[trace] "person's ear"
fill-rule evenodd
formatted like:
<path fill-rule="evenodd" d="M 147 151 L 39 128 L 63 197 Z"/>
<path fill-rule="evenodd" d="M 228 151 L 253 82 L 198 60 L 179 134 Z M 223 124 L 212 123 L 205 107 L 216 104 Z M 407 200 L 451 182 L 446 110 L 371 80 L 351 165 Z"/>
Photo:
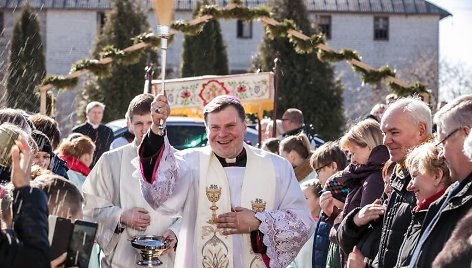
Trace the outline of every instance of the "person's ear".
<path fill-rule="evenodd" d="M 338 166 L 336 162 L 334 160 L 330 165 L 331 168 L 335 171 L 339 170 L 338 169 Z"/>
<path fill-rule="evenodd" d="M 433 176 L 434 176 L 434 186 L 440 186 L 443 182 L 443 177 L 444 173 L 442 169 L 438 168 L 436 168 L 436 169 Z"/>
<path fill-rule="evenodd" d="M 420 122 L 418 125 L 419 136 L 421 141 L 425 140 L 426 136 L 427 136 L 426 125 L 424 122 Z"/>

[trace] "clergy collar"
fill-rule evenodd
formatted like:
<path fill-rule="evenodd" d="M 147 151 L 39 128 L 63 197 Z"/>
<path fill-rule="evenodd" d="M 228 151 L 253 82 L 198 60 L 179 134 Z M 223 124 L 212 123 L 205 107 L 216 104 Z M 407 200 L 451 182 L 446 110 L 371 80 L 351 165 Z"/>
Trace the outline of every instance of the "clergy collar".
<path fill-rule="evenodd" d="M 239 167 L 245 167 L 246 165 L 247 160 L 247 156 L 245 148 L 243 148 L 242 152 L 235 158 L 224 158 L 219 156 L 215 154 L 215 155 L 223 167 L 234 167 L 232 166 Z"/>
<path fill-rule="evenodd" d="M 90 121 L 87 119 L 87 123 L 91 125 L 93 129 L 97 129 L 100 125 L 101 124 L 94 124 Z"/>

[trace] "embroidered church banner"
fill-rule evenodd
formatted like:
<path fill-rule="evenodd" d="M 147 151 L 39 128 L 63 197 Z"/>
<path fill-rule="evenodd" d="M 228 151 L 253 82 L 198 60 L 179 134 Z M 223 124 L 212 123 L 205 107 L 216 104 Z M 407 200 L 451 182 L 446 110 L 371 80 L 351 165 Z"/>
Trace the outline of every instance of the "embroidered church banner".
<path fill-rule="evenodd" d="M 273 73 L 269 72 L 263 72 L 261 73 L 254 73 L 233 75 L 217 76 L 205 76 L 166 80 L 165 86 L 168 99 L 171 109 L 171 115 L 176 115 L 194 117 L 203 117 L 202 111 L 204 106 L 215 97 L 219 95 L 229 94 L 238 97 L 241 101 L 247 113 L 257 113 L 261 118 L 263 110 L 272 110 L 274 97 L 273 77 Z M 157 87 L 157 92 L 160 92 L 161 85 L 160 80 L 153 80 L 153 86 Z"/>

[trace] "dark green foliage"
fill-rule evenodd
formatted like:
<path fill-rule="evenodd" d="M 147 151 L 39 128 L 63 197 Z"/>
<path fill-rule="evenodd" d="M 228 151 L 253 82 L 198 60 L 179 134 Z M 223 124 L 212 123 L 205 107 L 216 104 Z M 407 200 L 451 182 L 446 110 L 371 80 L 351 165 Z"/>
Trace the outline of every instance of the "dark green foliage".
<path fill-rule="evenodd" d="M 339 137 L 344 121 L 342 107 L 342 87 L 339 81 L 335 79 L 333 67 L 328 63 L 323 63 L 318 60 L 316 53 L 302 54 L 297 53 L 287 38 L 279 37 L 272 39 L 266 36 L 253 63 L 253 69 L 259 68 L 263 71 L 273 70 L 275 57 L 278 55 L 282 62 L 279 84 L 278 118 L 287 109 L 293 107 L 300 109 L 304 114 L 305 124 L 313 124 L 317 133 L 327 140 L 331 140 Z M 313 32 L 310 25 L 306 8 L 302 0 L 272 0 L 271 5 L 274 19 L 281 21 L 285 19 L 293 20 L 300 30 L 306 35 L 311 36 Z"/>
<path fill-rule="evenodd" d="M 15 22 L 11 38 L 9 60 L 6 76 L 6 88 L 7 94 L 6 103 L 8 107 L 15 108 L 19 108 L 34 113 L 39 111 L 39 92 L 35 89 L 46 75 L 45 58 L 43 52 L 43 44 L 40 33 L 40 26 L 36 14 L 34 14 L 27 3 L 22 9 L 17 21 Z"/>
<path fill-rule="evenodd" d="M 105 77 L 93 78 L 85 84 L 84 100 L 80 106 L 78 114 L 84 114 L 84 110 L 83 105 L 91 101 L 102 101 L 106 106 L 103 122 L 107 122 L 116 119 L 124 117 L 127 108 L 130 100 L 135 96 L 143 92 L 146 61 L 146 54 L 151 55 L 156 66 L 157 56 L 157 52 L 147 49 L 135 64 L 123 64 L 118 60 L 113 62 L 110 67 L 110 75 Z M 117 49 L 124 49 L 134 44 L 132 38 L 144 32 L 150 31 L 146 16 L 138 5 L 137 1 L 129 0 L 116 0 L 112 2 L 112 10 L 107 16 L 107 20 L 100 34 L 97 38 L 93 51 L 92 58 L 100 59 L 100 53 L 107 47 L 112 46 Z"/>
<path fill-rule="evenodd" d="M 216 20 L 212 19 L 205 24 L 202 31 L 196 35 L 190 35 L 186 34 L 184 37 L 183 46 L 181 72 L 181 77 L 189 77 L 205 75 L 225 75 L 229 73 L 228 68 L 228 62 L 226 48 L 221 33 L 220 23 Z M 195 11 L 198 12 L 200 6 L 200 2 Z M 203 2 L 203 4 L 207 4 L 207 2 Z"/>

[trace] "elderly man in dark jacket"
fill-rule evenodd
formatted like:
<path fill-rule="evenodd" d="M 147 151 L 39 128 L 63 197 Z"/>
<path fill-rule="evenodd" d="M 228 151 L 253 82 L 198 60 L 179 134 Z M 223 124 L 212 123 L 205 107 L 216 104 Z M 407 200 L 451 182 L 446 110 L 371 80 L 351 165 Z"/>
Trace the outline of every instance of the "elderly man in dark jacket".
<path fill-rule="evenodd" d="M 379 243 L 378 252 L 375 259 L 370 259 L 367 266 L 378 267 L 392 267 L 396 264 L 397 255 L 411 220 L 411 210 L 416 204 L 414 194 L 406 189 L 411 179 L 410 173 L 402 165 L 410 149 L 430 139 L 432 134 L 432 127 L 431 112 L 427 105 L 419 100 L 411 98 L 405 98 L 397 101 L 389 106 L 382 118 L 381 127 L 384 134 L 384 144 L 388 149 L 392 161 L 397 163 L 391 178 L 392 193 L 386 203 L 386 208 L 378 203 L 372 204 L 352 211 L 341 224 L 338 230 L 342 230 L 338 237 L 345 251 L 349 251 L 355 245 L 361 243 L 366 231 L 374 225 L 381 229 L 380 241 L 368 241 L 369 247 L 364 248 L 374 247 Z M 372 221 L 380 219 L 384 214 L 382 226 Z M 374 253 L 369 251 L 369 255 Z M 380 232 L 375 230 L 371 232 Z"/>
<path fill-rule="evenodd" d="M 472 207 L 472 163 L 463 151 L 464 142 L 471 131 L 472 123 L 472 95 L 465 95 L 454 100 L 442 108 L 435 116 L 435 121 L 438 127 L 438 145 L 443 147 L 443 156 L 448 164 L 450 172 L 451 178 L 456 181 L 448 190 L 448 192 L 439 200 L 431 205 L 428 211 L 422 227 L 422 232 L 418 243 L 412 256 L 409 267 L 431 267 L 434 259 L 443 248 L 446 242 L 450 237 L 456 225 L 467 213 Z"/>

